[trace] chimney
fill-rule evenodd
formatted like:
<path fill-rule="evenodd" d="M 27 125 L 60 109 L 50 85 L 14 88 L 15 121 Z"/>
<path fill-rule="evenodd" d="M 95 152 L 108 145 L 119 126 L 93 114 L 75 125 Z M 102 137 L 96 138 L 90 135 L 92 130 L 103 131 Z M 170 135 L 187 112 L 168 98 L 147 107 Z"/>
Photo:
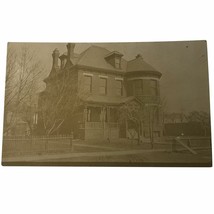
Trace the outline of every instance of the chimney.
<path fill-rule="evenodd" d="M 137 54 L 136 59 L 141 58 L 143 58 L 141 54 Z"/>
<path fill-rule="evenodd" d="M 60 67 L 58 65 L 59 51 L 58 49 L 55 49 L 52 54 L 53 60 L 53 67 L 54 69 L 58 69 Z"/>
<path fill-rule="evenodd" d="M 75 44 L 73 43 L 68 43 L 67 46 L 67 61 L 70 62 L 71 62 L 71 60 L 74 56 L 74 52 Z"/>

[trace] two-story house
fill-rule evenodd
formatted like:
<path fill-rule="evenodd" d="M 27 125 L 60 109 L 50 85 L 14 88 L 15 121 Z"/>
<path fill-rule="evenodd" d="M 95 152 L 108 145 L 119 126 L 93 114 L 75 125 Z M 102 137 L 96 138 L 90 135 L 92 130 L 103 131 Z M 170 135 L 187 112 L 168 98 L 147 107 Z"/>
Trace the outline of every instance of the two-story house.
<path fill-rule="evenodd" d="M 162 114 L 160 102 L 160 93 L 159 82 L 161 77 L 161 73 L 144 61 L 141 55 L 137 55 L 135 59 L 128 61 L 124 59 L 122 54 L 117 51 L 110 51 L 105 48 L 93 45 L 78 55 L 74 52 L 75 44 L 67 43 L 67 52 L 61 55 L 56 48 L 53 52 L 53 66 L 49 76 L 45 79 L 46 87 L 45 91 L 41 93 L 40 99 L 48 102 L 50 95 L 55 93 L 55 88 L 58 83 L 70 85 L 73 89 L 81 101 L 79 107 L 77 116 L 66 116 L 66 120 L 64 120 L 55 133 L 69 134 L 72 131 L 77 138 L 90 139 L 108 139 L 129 138 L 137 135 L 136 131 L 129 125 L 128 121 L 120 120 L 120 107 L 126 103 L 133 102 L 140 106 L 143 110 L 144 114 L 140 133 L 142 138 L 158 137 L 162 136 Z M 67 72 L 66 82 L 65 84 L 60 75 Z M 40 122 L 43 119 L 39 117 Z M 58 63 L 60 58 L 60 66 Z M 68 94 L 67 97 L 72 96 Z M 39 105 L 44 105 L 44 103 Z"/>

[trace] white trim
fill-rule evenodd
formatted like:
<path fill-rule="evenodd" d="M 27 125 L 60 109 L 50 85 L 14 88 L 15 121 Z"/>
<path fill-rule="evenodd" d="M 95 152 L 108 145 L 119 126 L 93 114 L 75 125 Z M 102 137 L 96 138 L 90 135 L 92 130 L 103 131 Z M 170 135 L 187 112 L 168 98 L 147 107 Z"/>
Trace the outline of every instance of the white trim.
<path fill-rule="evenodd" d="M 160 79 L 159 78 L 151 77 L 135 77 L 127 79 L 127 81 L 135 80 L 139 80 L 142 79 L 143 80 L 144 79 L 155 80 L 159 81 Z"/>
<path fill-rule="evenodd" d="M 123 81 L 124 79 L 125 78 L 115 77 L 115 80 L 118 80 Z"/>
<path fill-rule="evenodd" d="M 108 76 L 99 75 L 99 78 L 104 78 L 108 79 Z"/>
<path fill-rule="evenodd" d="M 87 73 L 83 73 L 84 76 L 93 76 L 93 74 Z"/>

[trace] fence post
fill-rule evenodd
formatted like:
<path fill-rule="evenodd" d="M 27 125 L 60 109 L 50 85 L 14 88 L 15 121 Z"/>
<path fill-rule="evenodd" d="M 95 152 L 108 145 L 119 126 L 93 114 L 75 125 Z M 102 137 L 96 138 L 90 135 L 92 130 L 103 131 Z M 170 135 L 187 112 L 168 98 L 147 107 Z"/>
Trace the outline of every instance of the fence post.
<path fill-rule="evenodd" d="M 45 136 L 45 152 L 49 153 L 48 152 L 48 138 L 49 137 Z"/>
<path fill-rule="evenodd" d="M 171 146 L 171 150 L 172 152 L 176 152 L 176 139 L 173 139 L 172 142 Z"/>
<path fill-rule="evenodd" d="M 71 132 L 70 141 L 70 151 L 73 151 L 73 132 Z"/>
<path fill-rule="evenodd" d="M 191 148 L 191 141 L 189 137 L 188 139 L 187 146 Z"/>
<path fill-rule="evenodd" d="M 30 152 L 32 155 L 33 151 L 33 136 L 31 134 L 30 139 Z"/>

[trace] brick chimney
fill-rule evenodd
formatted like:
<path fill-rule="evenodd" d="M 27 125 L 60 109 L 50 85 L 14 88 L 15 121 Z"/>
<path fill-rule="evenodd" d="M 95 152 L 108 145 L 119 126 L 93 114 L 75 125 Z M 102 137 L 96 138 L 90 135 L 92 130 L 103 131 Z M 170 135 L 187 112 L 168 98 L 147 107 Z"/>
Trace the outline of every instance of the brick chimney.
<path fill-rule="evenodd" d="M 141 54 L 137 54 L 136 59 L 140 58 L 144 59 L 143 58 Z"/>
<path fill-rule="evenodd" d="M 74 56 L 74 52 L 75 44 L 73 43 L 68 43 L 67 46 L 67 62 L 71 62 L 71 60 Z"/>
<path fill-rule="evenodd" d="M 59 54 L 59 50 L 57 49 L 55 49 L 52 54 L 53 60 L 53 67 L 51 68 L 56 69 L 60 68 L 59 67 L 58 64 Z"/>

